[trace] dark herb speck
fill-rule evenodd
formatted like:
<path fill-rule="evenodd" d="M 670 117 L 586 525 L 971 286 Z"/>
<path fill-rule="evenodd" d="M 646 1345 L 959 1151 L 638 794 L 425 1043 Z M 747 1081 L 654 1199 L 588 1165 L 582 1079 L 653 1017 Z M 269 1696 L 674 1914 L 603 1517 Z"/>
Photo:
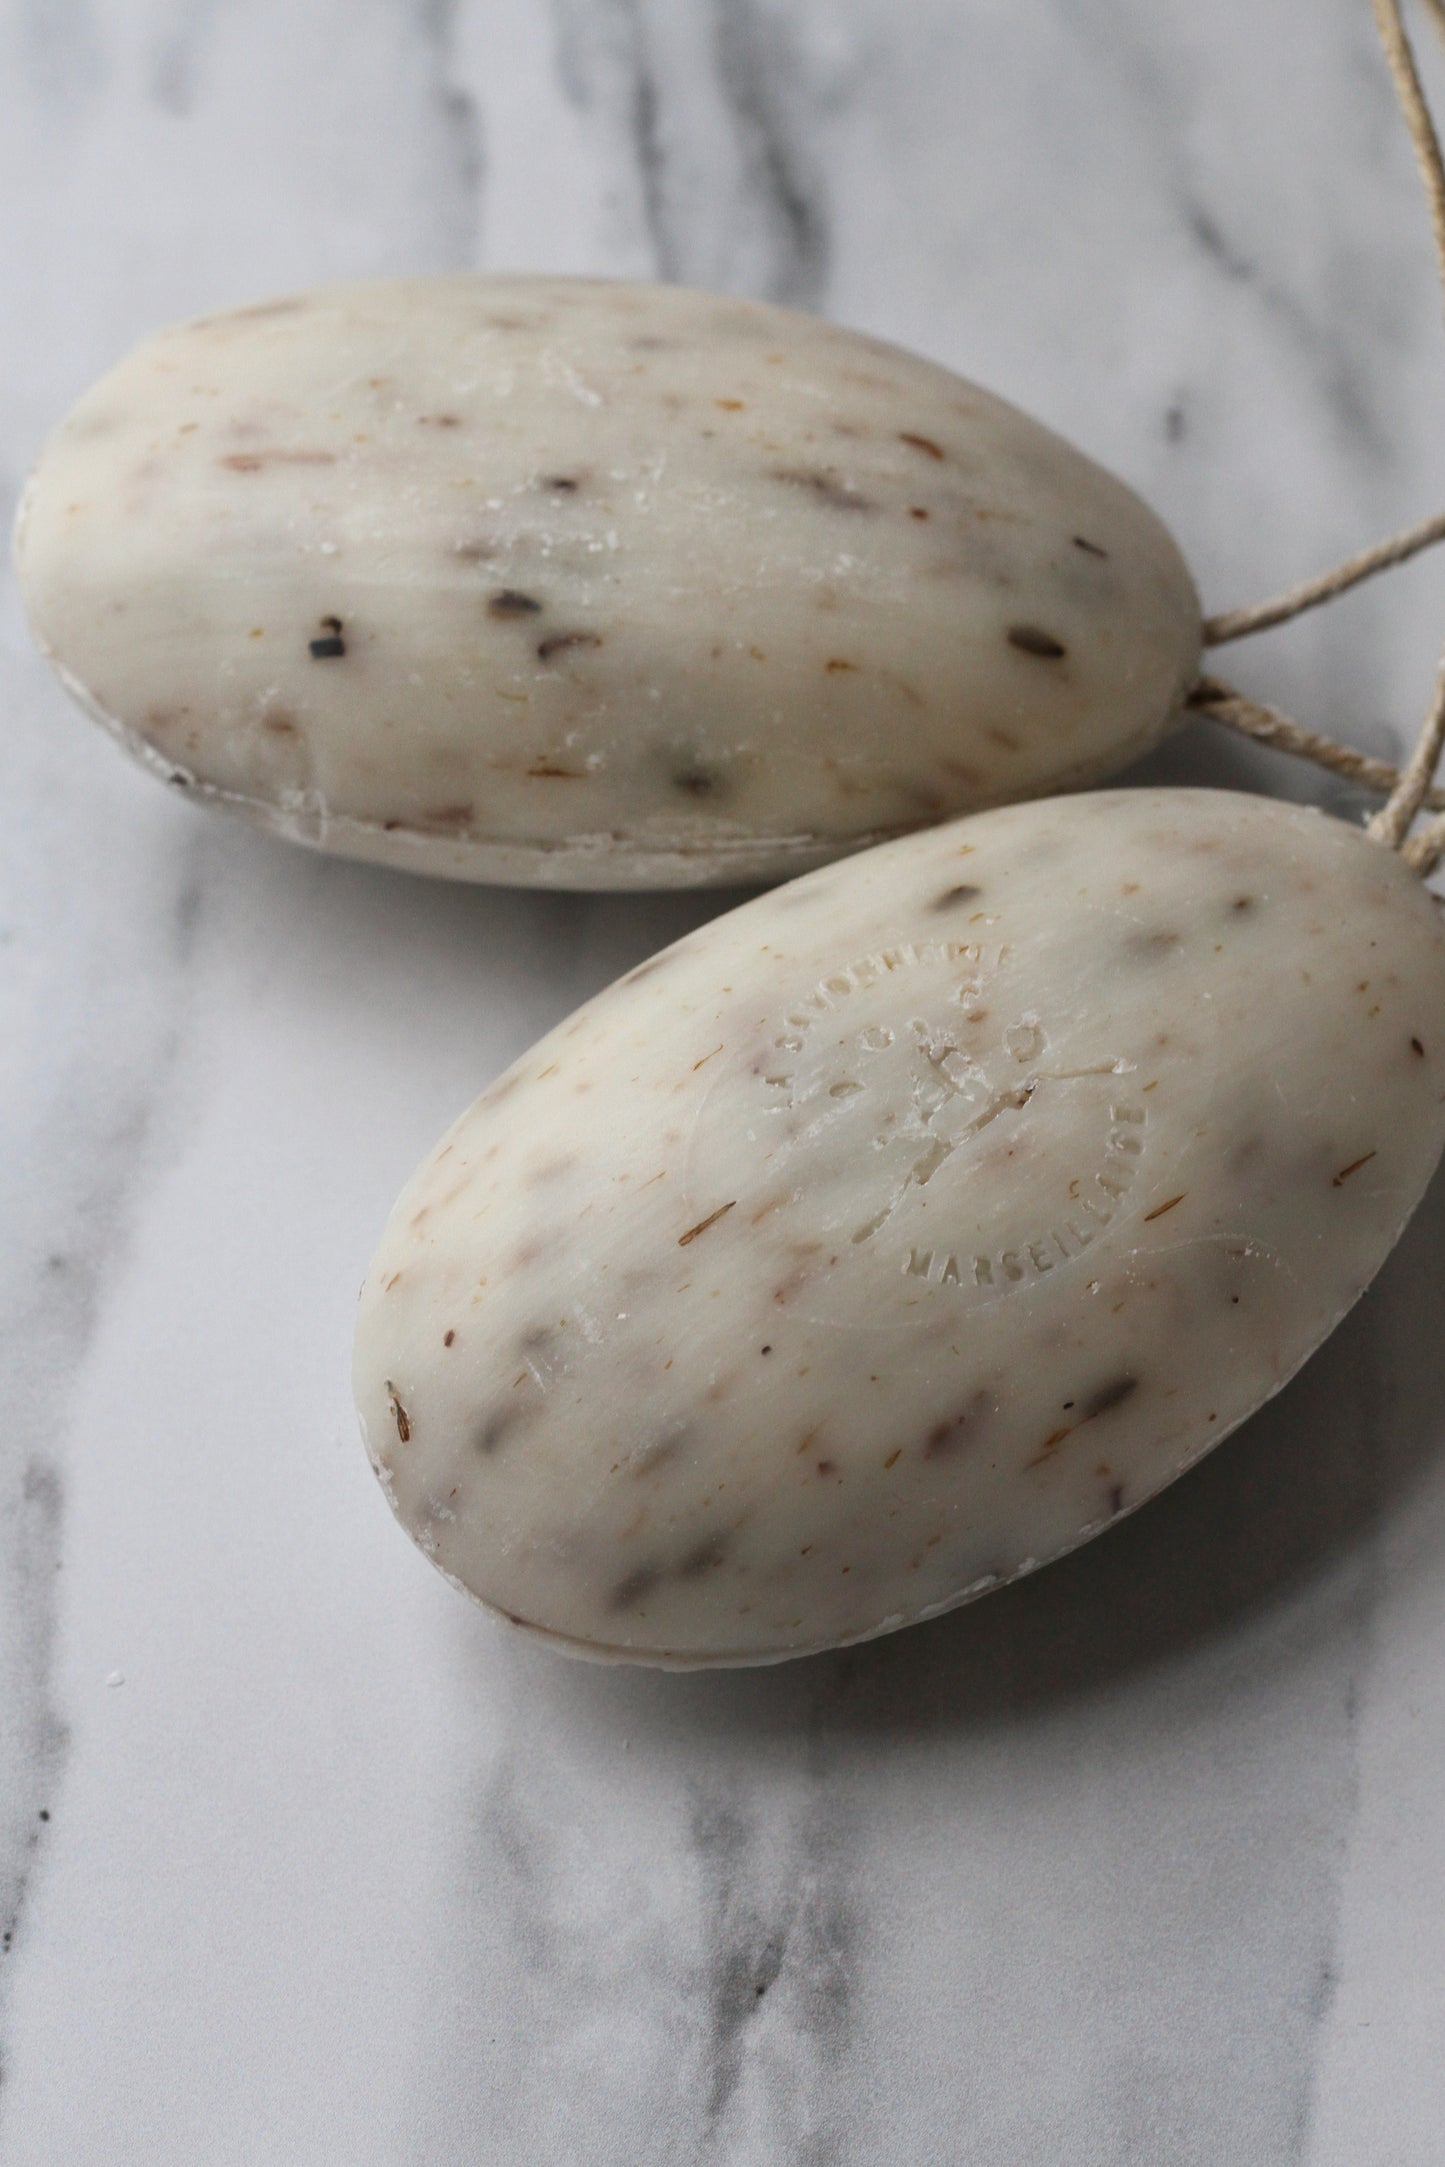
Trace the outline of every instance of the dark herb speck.
<path fill-rule="evenodd" d="M 1052 635 L 1037 627 L 1029 625 L 1018 625 L 1008 628 L 1006 636 L 1009 644 L 1026 653 L 1045 659 L 1057 659 L 1065 657 L 1067 653 L 1065 645 Z"/>
<path fill-rule="evenodd" d="M 1138 1378 L 1126 1375 L 1099 1389 L 1085 1401 L 1082 1419 L 1088 1421 L 1110 1412 L 1130 1397 L 1138 1388 Z"/>
<path fill-rule="evenodd" d="M 477 1437 L 477 1448 L 484 1456 L 493 1453 L 514 1429 L 525 1420 L 528 1411 L 520 1404 L 499 1408 L 483 1422 Z"/>
<path fill-rule="evenodd" d="M 516 590 L 504 589 L 490 598 L 487 606 L 489 617 L 502 620 L 524 618 L 539 613 L 544 605 L 532 596 Z"/>
<path fill-rule="evenodd" d="M 639 1567 L 625 1577 L 613 1591 L 609 1600 L 609 1608 L 614 1611 L 630 1609 L 643 1600 L 658 1586 L 662 1574 L 654 1567 L 645 1565 Z"/>
<path fill-rule="evenodd" d="M 773 470 L 773 478 L 790 485 L 811 490 L 820 501 L 835 509 L 853 512 L 867 512 L 876 509 L 871 501 L 844 481 L 835 469 L 781 468 Z"/>

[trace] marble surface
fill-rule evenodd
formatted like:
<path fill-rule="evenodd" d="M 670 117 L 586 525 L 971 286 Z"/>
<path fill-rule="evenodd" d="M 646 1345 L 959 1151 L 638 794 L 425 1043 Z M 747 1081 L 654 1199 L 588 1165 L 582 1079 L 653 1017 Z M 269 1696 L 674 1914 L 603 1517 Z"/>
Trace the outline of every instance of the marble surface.
<path fill-rule="evenodd" d="M 1441 2158 L 1445 1747 L 1445 1181 L 1357 1312 L 1288 1390 L 1183 1484 L 1072 1561 L 928 1629 L 779 1671 L 693 1679 L 584 1668 L 517 1645 L 448 1590 L 395 1530 L 357 1443 L 346 1375 L 354 1292 L 395 1189 L 447 1120 L 534 1036 L 595 988 L 719 906 L 717 898 L 609 899 L 465 891 L 306 856 L 175 803 L 72 712 L 29 646 L 9 579 L 0 598 L 0 847 L 0 1915 L 0 2157 L 8 2167 L 451 2167 L 867 2167 L 1048 2161 L 1102 2167 L 1411 2167 Z M 909 343 L 1014 397 L 1124 475 L 1172 522 L 1214 608 L 1267 591 L 1443 501 L 1445 348 L 1424 220 L 1363 0 L 1056 0 L 1037 10 L 967 0 L 15 0 L 0 12 L 0 506 L 6 517 L 44 432 L 85 385 L 155 323 L 326 277 L 476 265 L 663 275 L 798 302 Z M 1427 561 L 1229 659 L 1248 689 L 1379 750 L 1398 746 L 1430 683 L 1445 574 Z M 1309 778 L 1194 727 L 1150 771 L 1310 793 Z"/>

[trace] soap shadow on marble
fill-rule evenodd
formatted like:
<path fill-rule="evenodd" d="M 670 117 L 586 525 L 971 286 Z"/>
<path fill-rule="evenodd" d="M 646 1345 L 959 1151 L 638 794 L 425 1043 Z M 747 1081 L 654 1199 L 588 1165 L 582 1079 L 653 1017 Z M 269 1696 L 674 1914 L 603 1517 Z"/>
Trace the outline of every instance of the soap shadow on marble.
<path fill-rule="evenodd" d="M 302 944 L 316 962 L 327 966 L 330 995 L 380 1010 L 388 974 L 443 973 L 493 1000 L 525 990 L 532 1036 L 538 1035 L 621 974 L 704 923 L 761 893 L 756 886 L 602 893 L 504 887 L 435 878 L 301 849 L 263 831 L 217 823 L 213 848 L 227 885 L 257 922 L 257 937 Z"/>
<path fill-rule="evenodd" d="M 517 1650 L 529 1692 L 545 1697 L 568 1728 L 659 1742 L 679 1733 L 720 1744 L 733 1737 L 755 1751 L 799 1736 L 893 1739 L 984 1728 L 1097 1694 L 1152 1668 L 1223 1643 L 1361 1559 L 1382 1514 L 1408 1510 L 1410 1491 L 1445 1450 L 1445 1173 L 1442 1169 L 1398 1248 L 1365 1298 L 1292 1382 L 1199 1466 L 1102 1537 L 1024 1580 L 931 1623 L 853 1649 L 762 1670 L 673 1674 L 580 1666 L 540 1650 Z M 495 1663 L 497 1644 L 489 1631 L 477 1659 Z"/>

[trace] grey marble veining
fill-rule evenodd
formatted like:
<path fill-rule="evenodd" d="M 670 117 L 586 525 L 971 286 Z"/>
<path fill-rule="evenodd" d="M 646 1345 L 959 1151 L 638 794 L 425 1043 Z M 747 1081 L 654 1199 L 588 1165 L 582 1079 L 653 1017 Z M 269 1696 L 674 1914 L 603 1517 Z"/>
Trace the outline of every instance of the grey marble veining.
<path fill-rule="evenodd" d="M 1445 1185 L 1437 1185 L 1373 1292 L 1293 1386 L 1194 1475 L 1099 1544 L 972 1610 L 877 1646 L 771 1673 L 677 1678 L 579 1668 L 510 1642 L 433 1578 L 394 1531 L 356 1442 L 345 1373 L 353 1293 L 395 1187 L 474 1090 L 578 1000 L 726 901 L 466 893 L 316 859 L 199 818 L 127 768 L 66 705 L 29 649 L 8 575 L 0 599 L 6 789 L 0 808 L 0 1854 L 0 2156 L 8 2167 L 413 2167 L 771 2167 L 1058 2161 L 1092 2167 L 1414 2167 L 1438 2157 L 1445 1888 L 1437 1824 L 1445 1702 Z M 65 404 L 155 323 L 324 278 L 476 264 L 669 276 L 799 302 L 920 348 L 1035 410 L 1140 489 L 1174 525 L 1213 608 L 1269 590 L 1442 502 L 1445 335 L 1409 159 L 1360 0 L 1060 1 L 1035 11 L 942 0 L 18 0 L 0 15 L 0 509 Z M 1401 742 L 1427 692 L 1440 635 L 1441 571 L 1429 560 L 1228 659 L 1228 674 L 1322 727 L 1382 749 Z M 1198 725 L 1155 757 L 1149 772 L 1349 800 Z"/>
<path fill-rule="evenodd" d="M 652 276 L 715 290 L 742 292 L 799 307 L 819 307 L 827 292 L 831 251 L 826 185 L 807 127 L 819 101 L 799 47 L 797 19 L 758 0 L 707 0 L 689 9 L 661 0 L 554 0 L 558 79 L 617 178 L 620 215 L 645 236 Z"/>

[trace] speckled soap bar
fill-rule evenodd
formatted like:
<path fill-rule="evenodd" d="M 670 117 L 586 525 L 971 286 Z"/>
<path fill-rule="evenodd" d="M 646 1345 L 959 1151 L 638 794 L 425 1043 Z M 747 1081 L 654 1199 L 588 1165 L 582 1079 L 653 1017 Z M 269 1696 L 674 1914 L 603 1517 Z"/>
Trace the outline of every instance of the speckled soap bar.
<path fill-rule="evenodd" d="M 368 1447 L 401 1521 L 446 1574 L 514 1619 L 578 1651 L 674 1664 L 762 1661 L 847 1642 L 943 1611 L 1064 1552 L 1149 1497 L 1222 1438 L 1292 1374 L 1369 1282 L 1419 1199 L 1445 1140 L 1445 926 L 1431 897 L 1396 856 L 1323 814 L 1240 794 L 1142 789 L 1008 808 L 936 829 L 799 880 L 717 920 L 639 968 L 541 1041 L 463 1116 L 403 1192 L 364 1287 L 355 1378 Z"/>
<path fill-rule="evenodd" d="M 1003 401 L 904 351 L 783 309 L 671 288 L 564 279 L 454 277 L 339 286 L 210 318 L 155 336 L 82 399 L 43 452 L 18 522 L 17 563 L 34 630 L 71 690 L 136 753 L 176 785 L 319 847 L 456 877 L 586 887 L 667 885 L 777 877 L 947 815 L 1099 776 L 1143 750 L 1164 731 L 1199 661 L 1199 608 L 1187 570 L 1162 524 L 1117 480 Z"/>

